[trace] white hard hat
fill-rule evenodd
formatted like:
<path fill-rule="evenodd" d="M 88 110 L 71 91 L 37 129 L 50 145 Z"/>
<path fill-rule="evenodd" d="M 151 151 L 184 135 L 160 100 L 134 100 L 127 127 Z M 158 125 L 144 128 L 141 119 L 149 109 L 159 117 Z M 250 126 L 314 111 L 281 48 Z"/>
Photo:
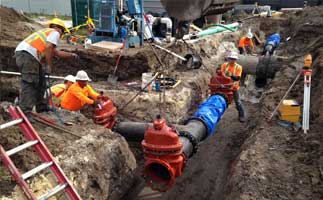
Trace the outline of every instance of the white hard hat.
<path fill-rule="evenodd" d="M 237 60 L 238 58 L 238 53 L 233 51 L 232 52 L 231 51 L 227 57 L 228 58 Z"/>
<path fill-rule="evenodd" d="M 247 33 L 247 38 L 252 39 L 253 38 L 253 34 L 250 32 Z"/>
<path fill-rule="evenodd" d="M 75 76 L 76 80 L 87 81 L 91 81 L 91 80 L 88 76 L 86 72 L 82 70 L 80 70 L 79 72 L 78 70 L 76 77 Z"/>
<path fill-rule="evenodd" d="M 71 75 L 67 75 L 64 79 L 64 80 L 69 81 L 75 83 L 76 81 L 76 80 L 75 76 Z"/>

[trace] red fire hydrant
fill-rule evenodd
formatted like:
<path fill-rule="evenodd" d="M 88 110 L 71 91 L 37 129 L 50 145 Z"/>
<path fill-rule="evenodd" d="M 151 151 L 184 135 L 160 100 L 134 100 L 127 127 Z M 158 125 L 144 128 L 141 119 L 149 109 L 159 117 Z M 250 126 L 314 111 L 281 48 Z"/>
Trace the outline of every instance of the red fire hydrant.
<path fill-rule="evenodd" d="M 175 129 L 171 128 L 166 125 L 166 120 L 157 115 L 157 120 L 154 120 L 152 128 L 147 127 L 142 145 L 144 152 L 145 156 L 145 160 L 144 177 L 147 183 L 152 188 L 161 191 L 165 191 L 169 189 L 174 183 L 176 177 L 181 176 L 184 168 L 185 156 L 182 152 L 182 143 L 180 142 L 179 137 Z"/>

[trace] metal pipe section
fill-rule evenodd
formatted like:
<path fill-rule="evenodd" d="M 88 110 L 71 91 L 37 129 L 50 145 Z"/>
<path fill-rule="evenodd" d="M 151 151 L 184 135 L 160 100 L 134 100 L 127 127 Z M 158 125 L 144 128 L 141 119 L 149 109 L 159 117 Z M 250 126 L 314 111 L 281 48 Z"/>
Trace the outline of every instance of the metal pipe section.
<path fill-rule="evenodd" d="M 17 72 L 5 71 L 0 71 L 0 74 L 12 75 L 21 76 L 21 73 Z M 55 76 L 49 76 L 49 78 L 54 79 L 64 80 L 65 77 Z"/>
<path fill-rule="evenodd" d="M 220 120 L 227 107 L 227 103 L 223 96 L 219 95 L 213 95 L 200 105 L 198 110 L 188 121 L 185 125 L 173 125 L 179 134 L 179 138 L 183 144 L 183 152 L 187 157 L 191 157 L 197 149 L 197 144 L 209 136 L 213 134 L 217 124 Z M 147 129 L 147 126 L 152 127 L 152 123 L 132 122 L 119 122 L 113 127 L 113 131 L 115 131 L 130 141 L 139 142 L 144 140 L 145 133 Z"/>
<path fill-rule="evenodd" d="M 266 85 L 268 77 L 269 78 L 274 78 L 276 72 L 280 70 L 284 63 L 290 62 L 292 58 L 281 57 L 277 56 L 263 56 L 243 55 L 239 55 L 239 57 L 238 64 L 242 65 L 244 74 L 256 75 L 256 82 L 257 86 L 262 86 Z"/>
<path fill-rule="evenodd" d="M 144 138 L 145 133 L 148 125 L 149 126 L 151 127 L 152 125 L 151 123 L 135 122 L 118 122 L 112 130 L 118 133 L 128 140 L 129 141 L 137 142 L 141 142 Z"/>

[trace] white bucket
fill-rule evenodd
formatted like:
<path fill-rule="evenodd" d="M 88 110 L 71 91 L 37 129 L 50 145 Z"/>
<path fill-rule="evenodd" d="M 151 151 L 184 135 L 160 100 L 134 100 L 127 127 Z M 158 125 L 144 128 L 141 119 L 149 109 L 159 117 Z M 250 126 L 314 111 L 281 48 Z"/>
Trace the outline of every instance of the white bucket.
<path fill-rule="evenodd" d="M 88 49 L 92 43 L 91 39 L 87 38 L 86 38 L 84 42 L 85 48 L 86 49 Z"/>
<path fill-rule="evenodd" d="M 142 76 L 142 81 L 141 88 L 144 89 L 144 88 L 153 78 L 153 73 L 143 73 Z M 152 90 L 155 83 L 154 82 L 156 81 L 154 81 L 148 85 L 145 89 L 145 91 L 150 91 Z"/>

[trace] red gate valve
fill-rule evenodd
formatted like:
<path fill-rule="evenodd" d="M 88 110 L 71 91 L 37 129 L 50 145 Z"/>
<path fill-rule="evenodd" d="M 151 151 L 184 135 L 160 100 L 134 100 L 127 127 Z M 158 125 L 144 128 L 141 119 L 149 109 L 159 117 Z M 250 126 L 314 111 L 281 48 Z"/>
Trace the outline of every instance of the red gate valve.
<path fill-rule="evenodd" d="M 154 120 L 152 128 L 148 127 L 147 128 L 144 139 L 142 142 L 142 146 L 144 151 L 145 156 L 145 160 L 144 177 L 148 185 L 153 189 L 160 191 L 166 191 L 171 188 L 175 181 L 176 177 L 181 176 L 184 168 L 185 160 L 185 156 L 182 152 L 182 143 L 180 142 L 178 134 L 174 128 L 171 128 L 166 125 L 166 120 L 157 115 L 157 120 Z"/>
<path fill-rule="evenodd" d="M 210 95 L 216 95 L 214 94 L 222 95 L 226 100 L 229 105 L 232 102 L 233 98 L 233 82 L 231 78 L 226 76 L 219 70 L 217 70 L 215 75 L 211 77 L 210 81 L 209 86 Z"/>
<path fill-rule="evenodd" d="M 99 102 L 99 106 L 95 108 L 94 115 L 93 119 L 94 123 L 104 126 L 105 128 L 112 129 L 116 122 L 118 120 L 116 116 L 117 114 L 117 108 L 116 108 L 111 100 L 107 98 L 108 99 L 100 99 Z"/>

